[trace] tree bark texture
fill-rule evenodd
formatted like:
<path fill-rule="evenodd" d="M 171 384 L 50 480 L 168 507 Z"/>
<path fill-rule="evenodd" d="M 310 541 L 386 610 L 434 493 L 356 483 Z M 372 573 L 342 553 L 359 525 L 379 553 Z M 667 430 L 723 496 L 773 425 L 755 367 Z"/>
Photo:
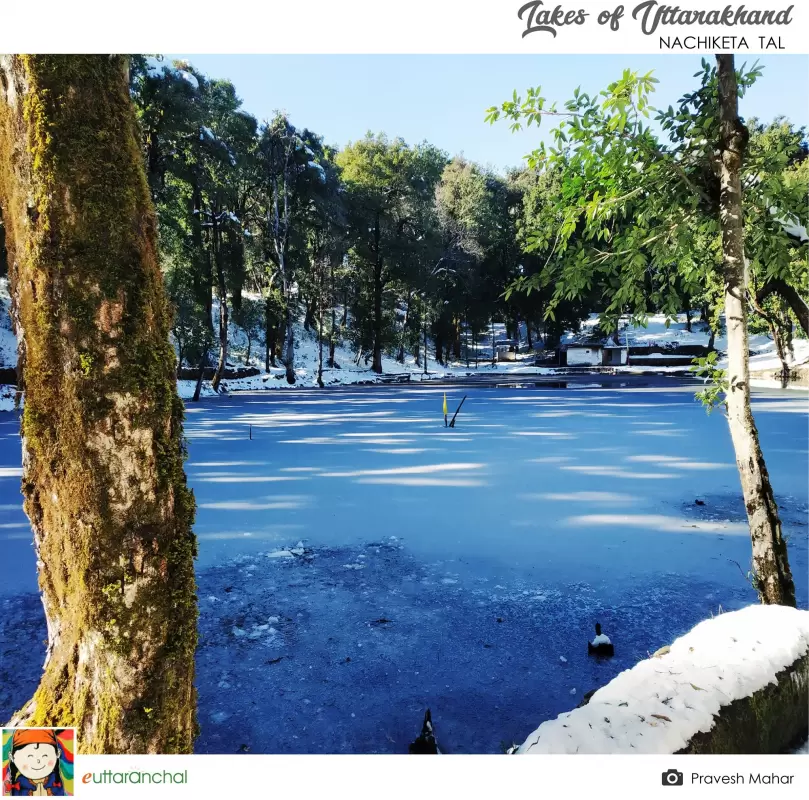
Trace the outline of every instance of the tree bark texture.
<path fill-rule="evenodd" d="M 125 56 L 0 56 L 0 199 L 7 228 L 12 296 L 26 396 L 22 424 L 24 509 L 31 520 L 49 640 L 43 674 L 34 696 L 12 719 L 13 726 L 76 726 L 81 753 L 191 752 L 196 728 L 194 674 L 197 610 L 193 562 L 197 545 L 192 530 L 195 503 L 184 474 L 183 408 L 176 392 L 174 351 L 169 341 L 170 315 L 156 253 L 156 222 L 137 136 Z"/>
<path fill-rule="evenodd" d="M 722 236 L 728 356 L 726 403 L 729 426 L 734 448 L 752 540 L 752 558 L 757 590 L 762 602 L 795 606 L 795 590 L 777 508 L 751 410 L 750 399 L 743 219 L 740 174 L 749 134 L 738 116 L 738 90 L 733 55 L 717 55 L 720 111 L 720 221 Z"/>

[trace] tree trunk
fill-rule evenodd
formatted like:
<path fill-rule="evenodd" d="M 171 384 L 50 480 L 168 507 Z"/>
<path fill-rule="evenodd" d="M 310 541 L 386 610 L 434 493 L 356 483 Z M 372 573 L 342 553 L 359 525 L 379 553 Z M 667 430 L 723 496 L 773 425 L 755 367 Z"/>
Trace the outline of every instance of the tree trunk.
<path fill-rule="evenodd" d="M 750 303 L 756 314 L 764 320 L 767 324 L 776 349 L 776 353 L 778 357 L 782 367 L 780 375 L 783 389 L 787 387 L 791 372 L 789 364 L 787 342 L 787 333 L 785 329 L 784 321 L 775 313 L 771 314 L 765 311 L 754 296 L 749 296 Z"/>
<path fill-rule="evenodd" d="M 323 375 L 323 285 L 324 283 L 322 270 L 320 273 L 319 290 L 317 308 L 318 318 L 317 322 L 318 326 L 318 371 L 317 380 L 319 388 L 324 388 Z"/>
<path fill-rule="evenodd" d="M 805 334 L 809 337 L 809 306 L 796 289 L 780 279 L 771 279 L 764 286 L 760 288 L 756 294 L 756 300 L 760 305 L 771 293 L 776 293 L 786 300 L 799 322 Z"/>
<path fill-rule="evenodd" d="M 423 358 L 423 365 L 424 369 L 423 371 L 425 375 L 428 374 L 428 360 L 427 337 L 427 327 L 426 316 L 425 318 L 423 328 L 423 351 L 424 349 Z"/>
<path fill-rule="evenodd" d="M 409 290 L 408 292 L 402 326 L 398 351 L 396 358 L 397 362 L 404 364 L 405 360 L 405 340 L 409 318 L 410 310 L 412 299 L 413 291 Z"/>
<path fill-rule="evenodd" d="M 374 269 L 374 308 L 373 331 L 374 338 L 373 345 L 373 356 L 372 371 L 378 374 L 382 374 L 382 296 L 383 292 L 382 269 L 381 261 L 376 263 Z"/>
<path fill-rule="evenodd" d="M 175 338 L 177 341 L 177 358 L 175 374 L 178 378 L 184 362 L 185 350 L 185 343 L 180 339 L 175 336 Z"/>
<path fill-rule="evenodd" d="M 714 350 L 715 346 L 716 332 L 711 321 L 711 317 L 709 307 L 706 303 L 702 307 L 700 312 L 701 320 L 707 324 L 709 332 L 708 350 L 710 351 Z"/>
<path fill-rule="evenodd" d="M 204 349 L 200 359 L 198 375 L 196 382 L 195 389 L 192 399 L 193 402 L 198 402 L 200 398 L 202 384 L 204 377 L 204 372 L 207 367 L 209 343 L 206 341 Z"/>
<path fill-rule="evenodd" d="M 333 369 L 336 368 L 335 357 L 336 335 L 336 301 L 334 275 L 335 260 L 333 258 L 330 263 L 330 295 L 331 325 L 329 340 L 329 349 L 328 366 Z"/>
<path fill-rule="evenodd" d="M 249 365 L 251 352 L 251 347 L 252 341 L 250 336 L 247 336 L 247 350 L 245 360 L 245 365 Z"/>
<path fill-rule="evenodd" d="M 227 293 L 224 271 L 222 264 L 221 241 L 220 242 L 221 232 L 218 226 L 216 209 L 212 215 L 213 251 L 213 260 L 217 283 L 217 294 L 219 302 L 219 318 L 218 323 L 219 345 L 219 353 L 217 365 L 211 383 L 213 390 L 218 393 L 223 373 L 226 367 L 228 346 L 228 316 Z"/>
<path fill-rule="evenodd" d="M 271 366 L 275 366 L 276 327 L 273 323 L 272 302 L 269 294 L 265 300 L 265 369 L 268 374 Z"/>
<path fill-rule="evenodd" d="M 382 374 L 382 297 L 383 292 L 382 259 L 379 251 L 380 243 L 380 225 L 379 218 L 377 214 L 376 229 L 376 260 L 374 264 L 373 282 L 374 302 L 373 335 L 373 356 L 372 371 L 378 374 Z"/>
<path fill-rule="evenodd" d="M 284 294 L 286 299 L 285 306 L 285 325 L 283 351 L 283 360 L 286 372 L 286 377 L 287 383 L 291 385 L 295 383 L 296 378 L 294 368 L 294 333 L 293 324 L 294 320 L 293 309 L 293 304 L 285 279 L 284 281 Z"/>
<path fill-rule="evenodd" d="M 315 324 L 315 314 L 318 304 L 317 299 L 313 299 L 311 303 L 307 302 L 305 304 L 305 313 L 304 328 L 308 333 Z"/>
<path fill-rule="evenodd" d="M 686 310 L 686 329 L 689 333 L 692 332 L 692 314 L 691 310 Z"/>
<path fill-rule="evenodd" d="M 0 198 L 9 240 L 12 291 L 26 394 L 22 426 L 24 508 L 31 521 L 49 638 L 43 674 L 32 700 L 14 715 L 10 725 L 77 727 L 79 748 L 86 753 L 191 752 L 195 731 L 194 659 L 197 609 L 193 561 L 197 549 L 193 532 L 194 500 L 184 477 L 183 408 L 176 392 L 173 349 L 169 340 L 170 314 L 157 258 L 156 224 L 137 136 L 125 56 L 0 56 Z"/>
<path fill-rule="evenodd" d="M 464 324 L 464 334 L 463 345 L 465 353 L 466 366 L 468 370 L 470 365 L 469 348 L 470 331 L 468 321 L 468 310 L 465 309 L 463 322 Z"/>
<path fill-rule="evenodd" d="M 728 350 L 727 389 L 726 393 L 727 413 L 751 534 L 756 587 L 762 602 L 795 606 L 795 590 L 776 504 L 750 406 L 749 363 L 745 293 L 746 285 L 741 187 L 740 177 L 742 158 L 748 141 L 748 132 L 738 116 L 738 92 L 733 55 L 717 55 L 720 113 L 720 220 L 722 239 Z"/>
<path fill-rule="evenodd" d="M 277 327 L 275 338 L 275 345 L 276 361 L 283 358 L 283 345 L 285 340 L 286 322 L 285 324 L 286 314 L 281 319 Z"/>

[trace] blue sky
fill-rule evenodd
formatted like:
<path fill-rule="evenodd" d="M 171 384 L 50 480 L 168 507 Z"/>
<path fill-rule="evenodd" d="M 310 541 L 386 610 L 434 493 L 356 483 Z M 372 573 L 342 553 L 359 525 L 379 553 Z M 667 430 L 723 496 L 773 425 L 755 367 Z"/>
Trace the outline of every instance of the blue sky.
<path fill-rule="evenodd" d="M 578 85 L 590 92 L 601 90 L 626 68 L 653 72 L 660 81 L 652 103 L 665 108 L 697 85 L 693 74 L 700 69 L 700 55 L 535 56 L 449 55 L 349 55 L 307 56 L 167 54 L 168 59 L 185 58 L 208 76 L 232 80 L 247 110 L 262 120 L 278 109 L 287 111 L 293 124 L 313 130 L 324 137 L 326 143 L 341 146 L 364 135 L 369 130 L 402 137 L 410 144 L 426 140 L 454 155 L 463 152 L 467 158 L 500 169 L 518 164 L 537 143 L 537 130 L 512 135 L 505 123 L 489 126 L 483 120 L 485 109 L 532 85 L 541 85 L 547 98 L 564 102 Z M 768 120 L 782 113 L 798 125 L 809 125 L 809 56 L 760 56 L 765 74 L 741 102 L 742 115 Z M 756 60 L 737 56 L 737 63 Z"/>

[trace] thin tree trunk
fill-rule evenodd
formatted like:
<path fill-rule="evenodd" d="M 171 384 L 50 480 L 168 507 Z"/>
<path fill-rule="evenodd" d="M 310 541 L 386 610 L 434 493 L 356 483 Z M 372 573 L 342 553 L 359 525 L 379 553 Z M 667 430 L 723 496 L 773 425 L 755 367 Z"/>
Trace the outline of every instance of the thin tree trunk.
<path fill-rule="evenodd" d="M 466 356 L 466 364 L 467 370 L 470 366 L 469 347 L 470 331 L 468 321 L 468 311 L 465 311 L 464 317 L 465 329 L 465 336 L 464 341 Z M 474 342 L 474 336 L 473 339 Z"/>
<path fill-rule="evenodd" d="M 217 366 L 212 379 L 211 385 L 214 391 L 218 393 L 227 360 L 228 342 L 228 315 L 227 292 L 224 271 L 222 264 L 221 243 L 221 232 L 218 225 L 217 213 L 215 209 L 212 215 L 213 251 L 213 259 L 217 282 L 217 295 L 219 302 L 219 317 L 218 321 L 219 351 Z"/>
<path fill-rule="evenodd" d="M 176 369 L 175 373 L 178 378 L 184 361 L 185 347 L 184 343 L 175 336 L 175 339 L 177 339 L 177 356 Z"/>
<path fill-rule="evenodd" d="M 423 362 L 424 371 L 424 375 L 428 374 L 428 360 L 427 337 L 427 321 L 425 316 L 423 327 L 423 331 L 424 343 L 423 347 L 424 351 L 423 356 L 424 364 Z"/>
<path fill-rule="evenodd" d="M 185 482 L 182 429 L 183 407 L 176 393 L 173 349 L 169 341 L 170 315 L 157 258 L 156 221 L 148 189 L 129 89 L 127 57 L 89 56 L 0 56 L 0 197 L 8 239 L 12 291 L 26 395 L 22 430 L 24 507 L 32 526 L 48 634 L 44 671 L 33 699 L 12 717 L 12 726 L 77 727 L 79 749 L 86 753 L 191 752 L 195 732 L 194 660 L 197 608 L 193 562 L 197 546 L 192 530 L 194 499 Z"/>
<path fill-rule="evenodd" d="M 328 366 L 332 369 L 336 368 L 335 358 L 336 336 L 336 301 L 334 275 L 335 260 L 331 258 L 330 265 L 330 297 L 331 319 L 331 327 L 329 339 L 329 349 Z"/>
<path fill-rule="evenodd" d="M 283 360 L 283 346 L 285 341 L 286 321 L 285 323 L 286 315 L 284 315 L 281 319 L 277 327 L 275 339 L 275 344 L 276 360 Z"/>
<path fill-rule="evenodd" d="M 294 320 L 293 309 L 293 303 L 287 286 L 286 279 L 284 279 L 284 294 L 286 298 L 285 307 L 285 325 L 283 351 L 283 360 L 286 371 L 286 377 L 287 383 L 291 385 L 295 383 L 296 378 L 294 368 L 294 333 L 293 324 Z"/>
<path fill-rule="evenodd" d="M 283 178 L 283 187 L 279 190 L 277 173 L 272 177 L 272 219 L 271 224 L 285 307 L 285 319 L 284 341 L 282 349 L 282 360 L 284 364 L 287 383 L 291 385 L 295 383 L 294 356 L 294 309 L 291 294 L 290 277 L 287 273 L 286 255 L 290 224 L 289 173 L 291 151 L 287 149 L 284 153 Z M 283 193 L 283 222 L 280 207 L 281 193 Z"/>
<path fill-rule="evenodd" d="M 304 328 L 308 331 L 315 325 L 315 315 L 318 310 L 319 303 L 319 299 L 313 299 L 310 303 L 306 303 L 306 315 Z"/>
<path fill-rule="evenodd" d="M 373 285 L 374 296 L 373 343 L 373 356 L 372 371 L 378 374 L 382 374 L 382 303 L 383 281 L 382 271 L 383 267 L 380 249 L 380 240 L 381 236 L 379 215 L 377 212 L 375 231 L 375 237 L 376 259 L 374 264 Z"/>
<path fill-rule="evenodd" d="M 736 457 L 752 540 L 752 556 L 757 591 L 763 603 L 796 606 L 795 590 L 777 508 L 750 407 L 749 362 L 745 293 L 746 285 L 740 172 L 749 134 L 738 116 L 738 90 L 733 55 L 717 55 L 720 114 L 720 221 L 722 238 L 728 349 L 727 390 L 727 415 Z"/>
<path fill-rule="evenodd" d="M 787 302 L 797 318 L 805 334 L 809 337 L 809 306 L 796 289 L 780 279 L 771 279 L 760 288 L 756 294 L 757 303 L 761 304 L 771 293 L 777 293 Z"/>
<path fill-rule="evenodd" d="M 700 312 L 701 320 L 707 324 L 709 332 L 709 339 L 707 347 L 709 351 L 714 350 L 715 344 L 716 332 L 711 321 L 709 306 L 705 303 L 702 307 Z"/>
<path fill-rule="evenodd" d="M 271 299 L 269 293 L 265 301 L 265 369 L 268 374 L 271 366 L 275 366 L 274 349 L 274 339 L 273 335 L 274 327 L 272 323 L 272 310 Z"/>
<path fill-rule="evenodd" d="M 782 322 L 775 314 L 771 314 L 764 310 L 752 294 L 749 297 L 750 303 L 756 314 L 764 320 L 767 324 L 776 349 L 776 353 L 781 363 L 782 368 L 781 372 L 782 386 L 785 388 L 789 380 L 791 370 L 790 370 L 787 352 L 786 338 L 782 329 Z"/>
<path fill-rule="evenodd" d="M 396 360 L 403 365 L 405 360 L 405 340 L 413 292 L 411 288 L 408 292 L 400 339 L 399 347 Z"/>
<path fill-rule="evenodd" d="M 206 341 L 199 364 L 198 375 L 196 382 L 195 389 L 192 399 L 193 402 L 198 402 L 200 398 L 202 384 L 204 379 L 204 373 L 208 363 L 208 359 L 209 343 Z"/>
<path fill-rule="evenodd" d="M 319 388 L 324 388 L 323 377 L 323 294 L 324 276 L 323 267 L 321 263 L 321 270 L 319 274 L 319 287 L 317 308 L 318 316 L 317 322 L 318 326 L 318 371 L 317 380 Z"/>

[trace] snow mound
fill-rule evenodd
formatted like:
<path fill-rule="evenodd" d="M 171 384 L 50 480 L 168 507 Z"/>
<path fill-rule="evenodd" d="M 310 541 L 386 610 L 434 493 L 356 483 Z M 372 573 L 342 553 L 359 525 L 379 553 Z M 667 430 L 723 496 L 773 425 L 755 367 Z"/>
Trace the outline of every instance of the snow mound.
<path fill-rule="evenodd" d="M 685 747 L 695 734 L 711 730 L 714 717 L 722 707 L 749 696 L 776 681 L 776 675 L 809 651 L 809 611 L 781 606 L 754 605 L 703 621 L 672 644 L 668 651 L 640 662 L 594 693 L 588 704 L 543 723 L 524 742 L 517 753 L 546 754 L 673 753 Z"/>

